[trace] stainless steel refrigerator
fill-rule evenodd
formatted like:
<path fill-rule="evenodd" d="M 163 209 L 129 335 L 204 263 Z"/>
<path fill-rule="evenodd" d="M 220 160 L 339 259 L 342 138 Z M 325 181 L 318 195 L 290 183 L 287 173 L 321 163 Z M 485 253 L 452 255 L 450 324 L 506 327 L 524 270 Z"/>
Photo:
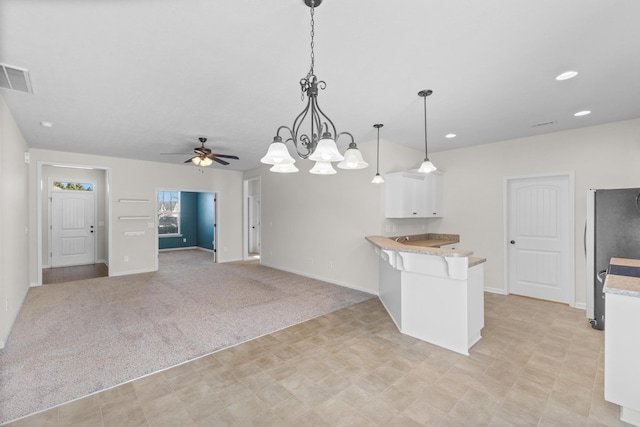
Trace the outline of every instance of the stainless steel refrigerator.
<path fill-rule="evenodd" d="M 623 258 L 640 259 L 640 188 L 628 188 L 626 189 L 603 189 L 589 190 L 587 198 L 587 218 L 585 234 L 585 245 L 587 261 L 587 316 L 593 328 L 603 330 L 605 326 L 605 309 L 603 287 L 610 259 L 614 257 Z"/>

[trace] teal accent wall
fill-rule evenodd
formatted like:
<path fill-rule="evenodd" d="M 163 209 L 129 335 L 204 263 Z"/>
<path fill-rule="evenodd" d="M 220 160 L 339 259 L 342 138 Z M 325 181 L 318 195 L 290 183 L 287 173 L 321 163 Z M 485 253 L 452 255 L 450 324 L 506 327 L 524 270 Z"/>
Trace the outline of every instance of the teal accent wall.
<path fill-rule="evenodd" d="M 206 249 L 213 250 L 214 230 L 214 193 L 180 192 L 180 231 L 182 236 L 159 238 L 159 249 L 170 249 L 188 247 L 201 247 Z"/>

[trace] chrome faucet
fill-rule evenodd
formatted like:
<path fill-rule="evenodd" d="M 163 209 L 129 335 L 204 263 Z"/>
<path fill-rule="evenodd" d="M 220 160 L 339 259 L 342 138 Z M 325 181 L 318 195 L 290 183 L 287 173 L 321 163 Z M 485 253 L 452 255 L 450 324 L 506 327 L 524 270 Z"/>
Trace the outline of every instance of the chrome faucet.
<path fill-rule="evenodd" d="M 394 239 L 396 241 L 394 242 L 403 243 L 409 240 L 409 237 L 407 236 L 403 237 L 398 237 Z"/>

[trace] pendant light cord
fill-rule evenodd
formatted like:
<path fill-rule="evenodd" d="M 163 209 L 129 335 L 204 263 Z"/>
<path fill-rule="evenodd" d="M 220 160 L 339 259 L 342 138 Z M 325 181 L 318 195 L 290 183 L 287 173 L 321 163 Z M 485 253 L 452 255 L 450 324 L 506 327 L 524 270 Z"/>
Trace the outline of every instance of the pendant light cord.
<path fill-rule="evenodd" d="M 425 143 L 425 161 L 429 160 L 428 159 L 428 152 L 427 133 L 427 119 L 426 100 L 426 96 L 423 97 L 424 101 L 424 116 L 425 118 L 424 123 Z"/>
<path fill-rule="evenodd" d="M 431 90 L 423 90 L 419 92 L 418 93 L 419 96 L 423 97 L 424 101 L 424 117 L 425 117 L 424 121 L 425 143 L 425 161 L 428 161 L 428 153 L 427 132 L 427 116 L 426 101 L 426 97 L 431 95 L 434 92 Z"/>
<path fill-rule="evenodd" d="M 377 154 L 376 159 L 377 157 L 376 168 L 376 174 L 379 175 L 379 136 L 380 128 L 384 126 L 383 124 L 376 124 L 372 125 L 377 129 Z"/>

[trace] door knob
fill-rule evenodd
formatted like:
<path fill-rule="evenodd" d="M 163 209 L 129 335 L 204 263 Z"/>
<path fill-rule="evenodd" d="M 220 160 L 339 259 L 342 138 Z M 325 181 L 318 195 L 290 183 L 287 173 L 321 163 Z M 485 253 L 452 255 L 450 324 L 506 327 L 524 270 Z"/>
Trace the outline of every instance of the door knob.
<path fill-rule="evenodd" d="M 515 244 L 516 243 L 515 240 L 511 240 L 510 242 L 511 244 Z"/>

